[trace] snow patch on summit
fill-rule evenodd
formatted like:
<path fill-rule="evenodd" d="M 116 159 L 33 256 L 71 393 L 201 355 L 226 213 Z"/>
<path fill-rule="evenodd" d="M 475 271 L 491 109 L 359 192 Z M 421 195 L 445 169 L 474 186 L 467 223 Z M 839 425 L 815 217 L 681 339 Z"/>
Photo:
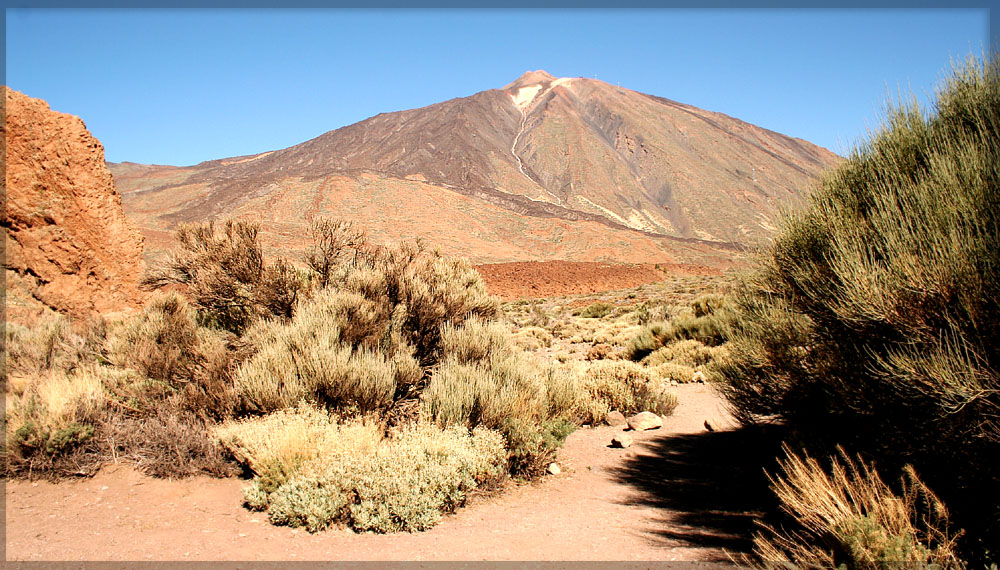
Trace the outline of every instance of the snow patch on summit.
<path fill-rule="evenodd" d="M 515 104 L 518 108 L 523 110 L 525 108 L 533 101 L 542 87 L 541 85 L 532 85 L 534 86 L 525 87 L 518 89 L 517 93 L 512 95 L 511 96 Z"/>

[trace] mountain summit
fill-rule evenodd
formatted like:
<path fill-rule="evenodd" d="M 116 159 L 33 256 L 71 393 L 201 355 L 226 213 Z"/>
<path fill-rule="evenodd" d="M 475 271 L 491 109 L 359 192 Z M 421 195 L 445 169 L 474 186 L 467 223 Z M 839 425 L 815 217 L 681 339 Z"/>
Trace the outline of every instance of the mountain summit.
<path fill-rule="evenodd" d="M 557 78 L 543 70 L 527 71 L 515 81 L 501 88 L 502 90 L 507 91 L 535 85 L 540 85 L 550 83 Z"/>
<path fill-rule="evenodd" d="M 821 147 L 720 114 L 587 78 L 559 78 L 541 70 L 528 72 L 505 86 L 417 109 L 381 114 L 289 148 L 258 155 L 218 160 L 187 168 L 111 165 L 124 195 L 126 207 L 146 229 L 150 242 L 179 222 L 256 213 L 276 217 L 275 204 L 292 210 L 273 227 L 295 227 L 318 215 L 353 217 L 387 238 L 433 236 L 445 249 L 483 262 L 539 258 L 566 259 L 645 259 L 676 250 L 677 239 L 634 251 L 589 251 L 582 243 L 572 247 L 554 241 L 552 219 L 574 224 L 572 241 L 580 242 L 583 223 L 595 243 L 607 243 L 596 235 L 613 230 L 621 247 L 652 238 L 676 238 L 725 248 L 771 235 L 777 209 L 803 197 L 820 172 L 840 159 Z M 489 243 L 458 233 L 466 225 Z"/>

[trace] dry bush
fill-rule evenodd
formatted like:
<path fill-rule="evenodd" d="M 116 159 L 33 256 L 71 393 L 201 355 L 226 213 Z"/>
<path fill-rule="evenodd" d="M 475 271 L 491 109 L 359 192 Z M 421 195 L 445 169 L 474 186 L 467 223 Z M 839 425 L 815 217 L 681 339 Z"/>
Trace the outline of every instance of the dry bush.
<path fill-rule="evenodd" d="M 99 355 L 106 331 L 106 324 L 102 319 L 92 320 L 81 323 L 74 323 L 60 313 L 48 312 L 40 316 L 37 321 L 30 326 L 8 322 L 4 323 L 5 333 L 2 356 L 6 364 L 6 375 L 11 376 L 32 376 L 51 370 L 70 372 L 79 365 L 92 361 Z"/>
<path fill-rule="evenodd" d="M 150 273 L 143 281 L 145 287 L 154 288 L 173 283 L 185 284 L 195 304 L 208 321 L 226 330 L 240 334 L 255 320 L 263 316 L 290 318 L 297 300 L 304 287 L 303 279 L 287 261 L 279 259 L 271 263 L 265 261 L 259 238 L 260 223 L 227 220 L 219 233 L 214 222 L 181 225 L 175 234 L 181 248 L 173 253 L 166 265 Z"/>
<path fill-rule="evenodd" d="M 344 264 L 357 262 L 359 257 L 365 255 L 370 249 L 365 231 L 359 227 L 352 221 L 323 218 L 319 218 L 310 223 L 309 232 L 312 242 L 311 249 L 307 252 L 305 260 L 309 267 L 314 271 L 321 289 L 328 286 L 336 270 Z"/>
<path fill-rule="evenodd" d="M 551 346 L 553 339 L 553 335 L 543 328 L 536 326 L 528 326 L 519 330 L 513 334 L 513 341 L 519 346 L 527 350 L 536 351 L 542 348 Z"/>
<path fill-rule="evenodd" d="M 371 423 L 339 423 L 325 412 L 306 406 L 257 419 L 220 426 L 216 431 L 219 441 L 258 476 L 244 493 L 250 507 L 267 511 L 272 523 L 306 528 L 313 533 L 341 521 L 358 531 L 390 532 L 424 530 L 437 523 L 441 515 L 463 504 L 467 492 L 503 474 L 506 453 L 501 435 L 481 427 L 471 431 L 457 426 L 444 430 L 427 424 L 402 426 L 384 437 L 381 426 Z"/>
<path fill-rule="evenodd" d="M 110 362 L 121 368 L 133 369 L 146 378 L 163 383 L 168 393 L 182 393 L 188 410 L 204 415 L 219 418 L 228 417 L 234 411 L 237 401 L 231 378 L 235 355 L 230 344 L 233 339 L 223 332 L 198 325 L 196 312 L 183 297 L 176 293 L 166 293 L 153 298 L 142 313 L 115 324 L 108 333 L 107 354 Z M 133 394 L 142 401 L 153 394 Z"/>
<path fill-rule="evenodd" d="M 592 416 L 586 420 L 593 422 L 602 419 L 608 411 L 616 410 L 626 414 L 649 411 L 662 415 L 672 414 L 678 403 L 676 396 L 665 389 L 665 383 L 656 378 L 648 369 L 629 361 L 599 361 L 589 366 L 583 381 L 583 385 L 597 405 L 590 408 Z"/>
<path fill-rule="evenodd" d="M 726 352 L 725 345 L 710 347 L 695 340 L 682 340 L 670 343 L 654 351 L 642 360 L 642 364 L 651 367 L 655 367 L 665 363 L 671 362 L 675 364 L 693 368 L 704 367 Z"/>
<path fill-rule="evenodd" d="M 644 326 L 654 322 L 659 322 L 666 321 L 670 318 L 671 314 L 670 306 L 662 301 L 655 302 L 653 301 L 645 301 L 637 307 L 633 312 L 636 324 Z"/>
<path fill-rule="evenodd" d="M 94 436 L 95 419 L 104 406 L 105 398 L 99 371 L 92 367 L 78 367 L 73 372 L 51 371 L 28 378 L 24 377 L 7 383 L 6 406 L 4 417 L 7 469 L 8 473 L 44 469 L 57 456 L 67 454 Z"/>
<path fill-rule="evenodd" d="M 588 349 L 585 359 L 589 361 L 611 359 L 614 354 L 614 349 L 610 344 L 604 343 L 600 343 L 592 346 Z"/>
<path fill-rule="evenodd" d="M 773 490 L 777 493 L 783 510 L 792 517 L 800 528 L 794 532 L 780 531 L 765 525 L 765 533 L 755 536 L 755 554 L 759 559 L 758 565 L 765 568 L 835 568 L 842 567 L 862 569 L 904 568 L 964 568 L 955 551 L 957 535 L 950 530 L 948 512 L 944 505 L 917 476 L 912 467 L 907 466 L 900 496 L 883 482 L 873 467 L 860 460 L 854 461 L 841 450 L 841 460 L 832 459 L 831 471 L 827 473 L 817 461 L 807 456 L 799 457 L 785 445 L 786 458 L 779 463 L 784 474 L 780 477 L 771 479 Z"/>
<path fill-rule="evenodd" d="M 671 381 L 679 383 L 689 383 L 695 381 L 695 376 L 698 371 L 693 367 L 677 363 L 677 362 L 668 361 L 654 366 L 648 366 L 654 376 L 667 382 Z"/>
<path fill-rule="evenodd" d="M 213 439 L 209 430 L 212 424 L 203 417 L 168 403 L 147 414 L 139 415 L 111 413 L 102 418 L 97 435 L 94 439 L 95 449 L 103 461 L 129 461 L 141 472 L 154 477 L 173 478 L 204 474 L 220 477 L 236 475 L 237 470 Z"/>

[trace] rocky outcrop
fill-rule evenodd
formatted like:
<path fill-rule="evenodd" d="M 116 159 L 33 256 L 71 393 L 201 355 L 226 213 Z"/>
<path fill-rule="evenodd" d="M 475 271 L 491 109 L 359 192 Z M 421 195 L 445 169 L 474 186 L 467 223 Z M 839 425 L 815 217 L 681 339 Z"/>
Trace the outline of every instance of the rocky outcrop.
<path fill-rule="evenodd" d="M 143 272 L 142 254 L 143 240 L 136 226 L 124 216 L 120 197 L 105 163 L 103 145 L 90 134 L 81 118 L 51 110 L 47 103 L 5 87 L 4 133 L 5 145 L 5 210 L 2 222 L 5 232 L 5 269 L 34 279 L 38 284 L 33 293 L 43 303 L 61 312 L 77 316 L 114 311 L 137 304 L 140 299 L 138 284 Z"/>

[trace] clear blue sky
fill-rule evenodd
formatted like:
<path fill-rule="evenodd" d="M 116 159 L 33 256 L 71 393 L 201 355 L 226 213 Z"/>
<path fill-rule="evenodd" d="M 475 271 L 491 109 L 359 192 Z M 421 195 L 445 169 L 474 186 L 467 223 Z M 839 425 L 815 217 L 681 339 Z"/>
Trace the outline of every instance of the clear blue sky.
<path fill-rule="evenodd" d="M 590 77 L 730 115 L 773 130 L 808 140 L 843 154 L 878 120 L 883 103 L 899 89 L 916 93 L 925 103 L 954 60 L 982 52 L 988 41 L 987 9 L 947 10 L 567 10 L 165 10 L 155 9 L 75 10 L 8 10 L 6 17 L 6 83 L 14 89 L 48 101 L 55 110 L 79 115 L 105 146 L 107 160 L 179 165 L 288 147 L 379 113 L 414 108 L 504 85 L 527 70 L 544 69 L 556 76 Z"/>

